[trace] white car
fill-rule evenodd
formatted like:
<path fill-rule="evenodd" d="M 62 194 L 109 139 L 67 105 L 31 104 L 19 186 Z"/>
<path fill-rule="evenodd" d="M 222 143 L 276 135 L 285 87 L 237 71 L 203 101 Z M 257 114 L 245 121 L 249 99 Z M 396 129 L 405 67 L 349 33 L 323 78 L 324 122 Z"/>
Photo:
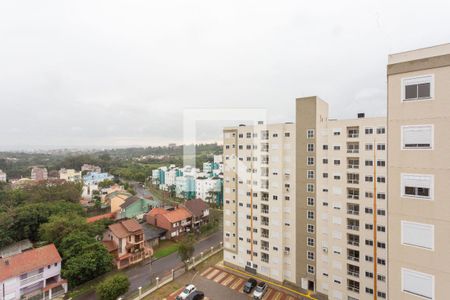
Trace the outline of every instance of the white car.
<path fill-rule="evenodd" d="M 188 284 L 183 291 L 177 296 L 176 300 L 184 300 L 191 294 L 196 291 L 196 287 L 192 284 Z"/>
<path fill-rule="evenodd" d="M 264 282 L 259 282 L 257 286 L 253 293 L 253 299 L 257 300 L 261 300 L 267 291 L 268 287 L 266 283 Z"/>

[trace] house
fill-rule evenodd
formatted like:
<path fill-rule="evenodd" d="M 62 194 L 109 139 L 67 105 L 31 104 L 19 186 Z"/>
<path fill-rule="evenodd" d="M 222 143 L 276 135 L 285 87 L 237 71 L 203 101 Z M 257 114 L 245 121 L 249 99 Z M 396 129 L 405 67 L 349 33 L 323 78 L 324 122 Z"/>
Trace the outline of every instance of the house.
<path fill-rule="evenodd" d="M 192 214 L 192 227 L 195 229 L 199 228 L 200 226 L 209 222 L 209 218 L 210 214 L 208 205 L 201 199 L 198 198 L 196 199 L 189 200 L 184 203 L 184 207 Z"/>
<path fill-rule="evenodd" d="M 77 172 L 76 170 L 72 169 L 67 169 L 63 168 L 59 170 L 59 179 L 61 179 L 70 182 L 81 182 L 82 176 L 82 172 Z"/>
<path fill-rule="evenodd" d="M 31 179 L 35 181 L 40 181 L 47 180 L 48 178 L 48 172 L 46 168 L 34 167 L 33 167 L 31 171 Z"/>
<path fill-rule="evenodd" d="M 55 246 L 52 244 L 29 250 L 0 259 L 0 299 L 4 300 L 35 299 L 51 299 L 56 296 L 61 296 L 67 292 L 67 281 L 61 278 L 61 258 Z"/>
<path fill-rule="evenodd" d="M 137 263 L 149 257 L 153 254 L 153 249 L 145 244 L 145 241 L 143 227 L 134 219 L 129 219 L 127 220 L 123 220 L 117 223 L 110 225 L 104 234 L 102 243 L 113 256 L 118 269 L 122 269 L 128 267 L 129 265 Z"/>
<path fill-rule="evenodd" d="M 143 228 L 144 232 L 145 243 L 150 247 L 155 247 L 159 245 L 160 238 L 161 239 L 165 239 L 165 237 L 167 230 L 151 225 L 145 222 L 141 223 L 141 224 Z"/>
<path fill-rule="evenodd" d="M 122 192 L 116 191 L 118 192 L 113 192 L 105 196 L 104 200 L 104 204 L 109 205 L 110 205 L 111 209 L 111 212 L 116 212 L 120 210 L 120 206 L 124 203 L 126 199 L 132 196 L 130 193 L 126 192 Z"/>
<path fill-rule="evenodd" d="M 145 213 L 149 212 L 153 208 L 159 206 L 159 202 L 155 200 L 151 199 L 142 198 L 137 196 L 131 196 L 124 200 L 120 206 L 117 212 L 117 219 L 132 218 L 142 219 Z"/>
<path fill-rule="evenodd" d="M 146 216 L 146 221 L 150 224 L 167 230 L 166 235 L 168 239 L 177 237 L 183 233 L 191 231 L 192 221 L 192 215 L 186 208 L 182 207 L 177 207 L 175 208 L 166 209 L 164 208 L 153 208 Z"/>

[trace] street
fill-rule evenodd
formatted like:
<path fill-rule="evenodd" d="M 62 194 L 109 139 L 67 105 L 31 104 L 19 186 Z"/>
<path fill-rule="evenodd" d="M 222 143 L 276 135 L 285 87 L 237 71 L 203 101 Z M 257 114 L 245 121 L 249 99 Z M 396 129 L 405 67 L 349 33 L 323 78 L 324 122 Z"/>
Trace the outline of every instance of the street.
<path fill-rule="evenodd" d="M 129 292 L 125 296 L 125 297 L 136 291 L 139 286 L 144 286 L 149 283 L 151 278 L 155 278 L 155 276 L 160 276 L 177 267 L 183 265 L 177 253 L 172 254 L 155 261 L 151 264 L 147 261 L 124 270 L 124 274 L 128 276 L 130 281 L 130 285 Z M 218 231 L 195 245 L 195 251 L 194 255 L 197 255 L 209 248 L 218 244 L 223 240 L 223 231 Z M 93 291 L 79 297 L 78 299 L 86 299 L 91 300 L 96 299 L 94 290 Z"/>

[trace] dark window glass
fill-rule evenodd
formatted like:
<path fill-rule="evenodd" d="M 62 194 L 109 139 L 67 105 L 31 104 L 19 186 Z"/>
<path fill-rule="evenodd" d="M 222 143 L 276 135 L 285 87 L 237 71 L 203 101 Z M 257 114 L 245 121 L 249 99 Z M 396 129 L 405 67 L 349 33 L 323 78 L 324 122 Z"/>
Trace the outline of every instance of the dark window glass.
<path fill-rule="evenodd" d="M 418 97 L 421 98 L 429 98 L 431 95 L 430 91 L 431 91 L 430 83 L 423 83 L 418 85 Z"/>
<path fill-rule="evenodd" d="M 405 87 L 405 99 L 417 99 L 417 85 L 408 85 L 406 86 Z"/>

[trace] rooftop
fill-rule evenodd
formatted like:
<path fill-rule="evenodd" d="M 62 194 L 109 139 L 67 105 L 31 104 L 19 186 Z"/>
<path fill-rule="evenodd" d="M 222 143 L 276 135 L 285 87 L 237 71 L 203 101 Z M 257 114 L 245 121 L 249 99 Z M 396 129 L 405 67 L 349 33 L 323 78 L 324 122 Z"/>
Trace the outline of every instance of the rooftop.
<path fill-rule="evenodd" d="M 392 64 L 422 59 L 432 57 L 450 54 L 450 43 L 446 43 L 448 44 L 443 44 L 429 47 L 412 50 L 393 54 L 390 54 L 388 60 L 388 64 Z"/>
<path fill-rule="evenodd" d="M 138 231 L 142 231 L 143 229 L 141 225 L 134 219 L 127 219 L 129 220 L 124 220 L 117 223 L 113 224 L 108 227 L 114 235 L 118 237 L 119 238 L 123 238 L 127 237 L 132 234 L 136 234 Z"/>
<path fill-rule="evenodd" d="M 208 205 L 201 199 L 198 198 L 196 199 L 189 200 L 184 203 L 184 205 L 194 216 L 199 217 L 203 216 L 203 212 L 208 209 Z"/>
<path fill-rule="evenodd" d="M 61 258 L 54 244 L 50 244 L 42 247 L 29 250 L 19 254 L 14 255 L 10 257 L 0 259 L 0 282 L 4 281 L 4 280 L 9 278 L 18 276 L 24 273 L 30 272 L 47 266 L 56 263 L 61 262 Z"/>

